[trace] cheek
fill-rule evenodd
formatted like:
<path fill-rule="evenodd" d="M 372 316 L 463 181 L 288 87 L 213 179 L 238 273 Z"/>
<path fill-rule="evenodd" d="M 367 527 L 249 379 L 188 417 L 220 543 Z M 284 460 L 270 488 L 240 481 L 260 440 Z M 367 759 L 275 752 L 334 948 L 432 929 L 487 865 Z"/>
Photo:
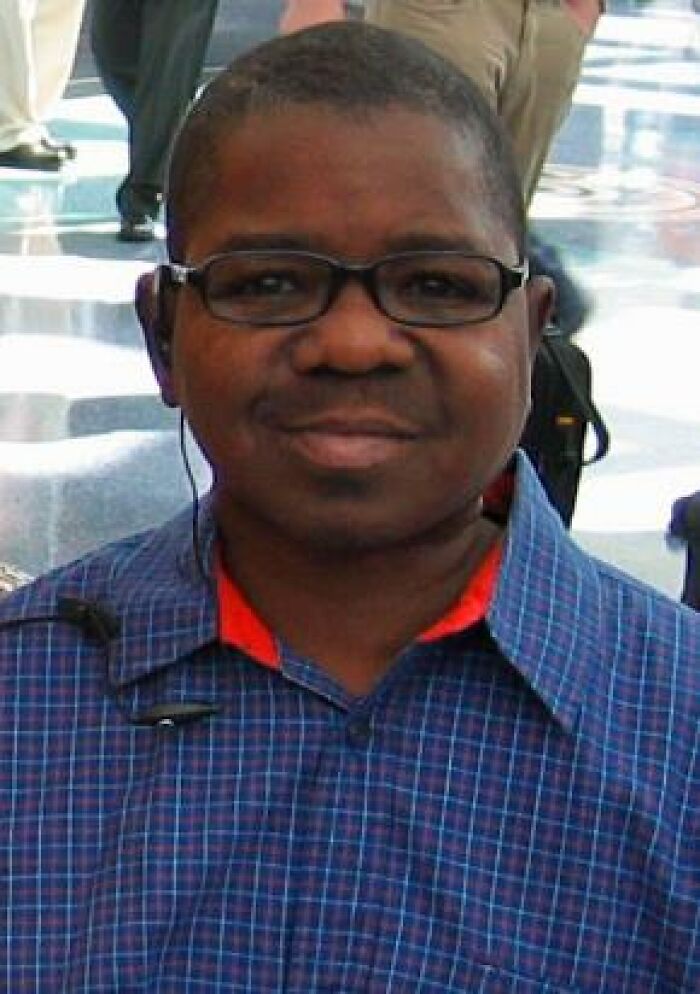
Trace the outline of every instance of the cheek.
<path fill-rule="evenodd" d="M 451 390 L 459 409 L 459 420 L 467 432 L 478 429 L 486 433 L 508 427 L 509 422 L 520 423 L 528 404 L 530 385 L 530 366 L 528 349 L 524 342 L 505 334 L 490 336 L 486 341 L 473 343 L 473 347 L 465 351 L 459 362 L 453 362 L 451 372 Z"/>
<path fill-rule="evenodd" d="M 245 422 L 242 413 L 251 401 L 256 384 L 255 370 L 258 366 L 244 337 L 236 334 L 236 329 L 212 327 L 212 322 L 205 320 L 183 320 L 175 335 L 173 349 L 173 380 L 179 404 L 198 441 L 207 452 L 235 443 L 235 428 Z"/>
<path fill-rule="evenodd" d="M 487 481 L 505 464 L 520 439 L 529 406 L 530 386 L 530 373 L 527 349 L 505 338 L 488 347 L 475 349 L 459 363 L 454 363 L 449 374 L 453 432 L 452 463 L 453 472 L 460 457 L 464 460 L 464 472 L 473 472 Z"/>

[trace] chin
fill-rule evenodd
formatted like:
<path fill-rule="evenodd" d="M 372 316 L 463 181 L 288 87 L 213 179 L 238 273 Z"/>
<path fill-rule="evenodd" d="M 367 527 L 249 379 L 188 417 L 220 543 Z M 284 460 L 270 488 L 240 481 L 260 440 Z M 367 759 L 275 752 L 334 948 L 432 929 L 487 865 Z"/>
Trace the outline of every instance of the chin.
<path fill-rule="evenodd" d="M 279 523 L 286 535 L 298 544 L 307 548 L 312 555 L 336 556 L 381 553 L 439 543 L 464 531 L 480 515 L 480 502 L 462 505 L 445 513 L 419 514 L 414 506 L 402 513 L 396 505 L 387 513 L 386 509 L 380 514 L 359 513 L 357 508 L 338 512 L 329 516 L 317 515 L 303 521 L 289 519 Z"/>
<path fill-rule="evenodd" d="M 367 554 L 418 545 L 456 535 L 471 524 L 480 512 L 480 499 L 470 495 L 472 488 L 455 483 L 438 494 L 414 479 L 402 480 L 400 485 L 387 486 L 373 475 L 335 473 L 313 480 L 314 486 L 295 487 L 278 481 L 276 486 L 248 487 L 219 486 L 219 508 L 235 530 L 250 530 L 275 542 L 290 543 L 313 556 L 331 556 Z"/>
<path fill-rule="evenodd" d="M 362 521 L 350 516 L 338 515 L 331 521 L 315 520 L 311 522 L 285 522 L 285 530 L 288 536 L 299 545 L 307 548 L 311 554 L 330 556 L 362 554 L 384 550 L 411 540 L 413 534 L 411 529 L 405 530 L 398 527 L 395 522 Z"/>

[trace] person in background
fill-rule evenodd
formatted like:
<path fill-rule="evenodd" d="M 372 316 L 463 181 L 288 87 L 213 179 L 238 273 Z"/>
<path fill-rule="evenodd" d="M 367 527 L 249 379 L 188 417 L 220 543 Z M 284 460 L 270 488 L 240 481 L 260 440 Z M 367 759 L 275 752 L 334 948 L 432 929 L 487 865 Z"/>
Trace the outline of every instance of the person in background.
<path fill-rule="evenodd" d="M 279 28 L 282 33 L 287 33 L 317 24 L 338 20 L 343 20 L 345 16 L 345 5 L 343 0 L 284 0 L 284 6 L 282 15 L 280 19 Z"/>
<path fill-rule="evenodd" d="M 684 546 L 686 553 L 686 565 L 681 596 L 682 601 L 694 609 L 700 612 L 700 490 L 674 501 L 667 535 L 670 546 Z"/>
<path fill-rule="evenodd" d="M 46 127 L 46 121 L 64 92 L 73 65 L 85 0 L 0 0 L 0 167 L 58 172 L 67 161 L 75 158 L 75 148 L 70 143 L 53 138 Z"/>
<path fill-rule="evenodd" d="M 198 86 L 217 7 L 217 0 L 93 0 L 91 40 L 97 68 L 106 89 L 128 121 L 129 171 L 117 190 L 116 201 L 120 222 L 117 238 L 124 241 L 143 242 L 154 239 L 154 222 L 159 216 L 166 164 L 173 136 Z"/>
<path fill-rule="evenodd" d="M 431 0 L 366 0 L 365 17 L 369 22 L 416 37 L 455 63 L 479 85 L 493 109 L 500 117 L 509 136 L 523 184 L 525 203 L 529 207 L 556 132 L 567 115 L 580 73 L 585 48 L 594 31 L 604 6 L 602 0 L 455 0 L 437 5 Z M 587 293 L 567 273 L 555 248 L 532 232 L 530 251 L 537 271 L 553 276 L 557 289 L 557 325 L 567 334 L 579 330 L 591 308 Z"/>
<path fill-rule="evenodd" d="M 213 490 L 168 523 L 90 554 L 0 599 L 0 861 L 3 879 L 2 987 L 9 991 L 158 991 L 182 994 L 565 992 L 692 994 L 700 990 L 699 804 L 700 616 L 581 551 L 564 529 L 517 444 L 528 411 L 532 362 L 553 301 L 551 282 L 528 274 L 521 186 L 505 135 L 476 85 L 417 40 L 349 21 L 280 36 L 240 57 L 205 89 L 176 138 L 167 185 L 168 261 L 139 279 L 136 304 L 163 402 L 180 410 L 213 470 Z"/>
<path fill-rule="evenodd" d="M 509 136 L 522 182 L 526 205 L 530 204 L 554 136 L 569 110 L 574 89 L 579 76 L 586 43 L 593 32 L 602 8 L 600 0 L 458 0 L 437 5 L 431 0 L 366 0 L 365 17 L 368 22 L 405 33 L 422 41 L 453 62 L 479 85 L 492 108 L 499 116 Z"/>

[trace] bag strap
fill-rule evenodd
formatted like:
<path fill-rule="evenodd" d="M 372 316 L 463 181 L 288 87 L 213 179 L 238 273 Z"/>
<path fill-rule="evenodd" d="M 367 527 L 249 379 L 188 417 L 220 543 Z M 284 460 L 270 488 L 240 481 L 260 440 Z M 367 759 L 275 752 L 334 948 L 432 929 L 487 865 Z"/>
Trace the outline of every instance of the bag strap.
<path fill-rule="evenodd" d="M 545 348 L 567 383 L 582 414 L 593 429 L 596 440 L 596 447 L 593 455 L 583 460 L 583 465 L 590 465 L 602 459 L 610 449 L 610 433 L 602 416 L 590 397 L 581 391 L 576 378 L 576 373 L 567 354 L 568 339 L 555 329 L 546 329 L 542 341 Z"/>

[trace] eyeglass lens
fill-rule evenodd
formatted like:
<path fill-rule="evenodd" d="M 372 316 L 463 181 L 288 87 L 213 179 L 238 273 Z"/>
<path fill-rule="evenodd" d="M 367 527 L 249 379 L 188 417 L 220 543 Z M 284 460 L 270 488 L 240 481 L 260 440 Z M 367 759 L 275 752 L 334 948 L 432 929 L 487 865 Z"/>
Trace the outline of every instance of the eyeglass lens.
<path fill-rule="evenodd" d="M 211 259 L 204 268 L 202 288 L 207 305 L 214 315 L 226 320 L 269 325 L 300 322 L 320 316 L 329 306 L 340 284 L 354 276 L 365 284 L 382 310 L 394 320 L 417 324 L 444 325 L 476 322 L 493 316 L 502 305 L 502 272 L 495 260 L 452 253 L 413 253 L 387 258 L 364 270 L 346 269 L 323 258 L 289 252 L 233 253 Z"/>

